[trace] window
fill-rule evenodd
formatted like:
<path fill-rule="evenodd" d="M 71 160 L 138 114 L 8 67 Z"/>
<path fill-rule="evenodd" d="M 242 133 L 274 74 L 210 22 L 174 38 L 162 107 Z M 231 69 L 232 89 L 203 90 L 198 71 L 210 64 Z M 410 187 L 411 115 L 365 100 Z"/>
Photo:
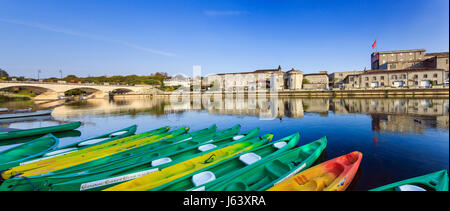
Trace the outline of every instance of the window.
<path fill-rule="evenodd" d="M 438 81 L 436 80 L 434 80 L 434 84 L 437 85 L 438 83 Z"/>
<path fill-rule="evenodd" d="M 414 76 L 414 79 L 417 79 L 418 77 L 418 75 L 416 73 Z"/>
<path fill-rule="evenodd" d="M 375 76 L 373 76 L 373 80 L 377 80 L 377 77 Z"/>
<path fill-rule="evenodd" d="M 391 79 L 392 78 L 393 79 L 397 79 L 397 75 L 392 75 Z"/>
<path fill-rule="evenodd" d="M 341 74 L 340 72 L 339 76 L 343 76 L 342 72 Z"/>
<path fill-rule="evenodd" d="M 384 86 L 384 82 L 381 82 L 381 86 Z"/>
<path fill-rule="evenodd" d="M 424 73 L 423 78 L 427 78 L 428 77 L 426 73 L 425 75 Z"/>
<path fill-rule="evenodd" d="M 365 83 L 366 87 L 370 86 L 368 84 L 368 83 Z"/>
<path fill-rule="evenodd" d="M 381 76 L 380 79 L 383 80 L 384 80 L 384 76 Z"/>
<path fill-rule="evenodd" d="M 396 67 L 396 65 L 395 64 L 391 64 L 390 67 L 390 69 L 395 69 Z"/>
<path fill-rule="evenodd" d="M 368 81 L 369 79 L 369 77 L 365 77 L 365 80 Z"/>
<path fill-rule="evenodd" d="M 436 78 L 438 77 L 438 74 L 434 73 L 436 74 L 433 74 L 433 77 Z"/>
<path fill-rule="evenodd" d="M 406 79 L 406 74 L 403 74 L 402 77 L 402 79 Z"/>
<path fill-rule="evenodd" d="M 414 81 L 414 85 L 418 85 L 418 81 Z"/>

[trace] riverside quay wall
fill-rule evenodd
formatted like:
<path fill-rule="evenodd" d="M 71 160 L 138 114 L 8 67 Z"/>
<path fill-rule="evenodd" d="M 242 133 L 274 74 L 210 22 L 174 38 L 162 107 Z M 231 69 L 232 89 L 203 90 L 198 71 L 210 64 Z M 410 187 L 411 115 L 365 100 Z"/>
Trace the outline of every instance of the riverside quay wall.
<path fill-rule="evenodd" d="M 176 91 L 172 92 L 160 92 L 152 94 L 135 94 L 117 95 L 113 96 L 119 98 L 123 97 L 140 96 L 172 96 L 177 95 L 181 96 L 190 95 L 231 95 L 236 96 L 241 95 L 246 96 L 251 95 L 255 95 L 259 96 L 264 95 L 270 96 L 275 95 L 282 97 L 329 97 L 352 98 L 370 98 L 389 97 L 402 98 L 400 97 L 411 98 L 438 97 L 449 98 L 449 90 L 448 86 L 443 88 L 406 88 L 364 89 L 342 90 L 297 90 L 293 91 L 265 92 L 215 92 L 211 91 L 203 92 L 180 92 Z"/>

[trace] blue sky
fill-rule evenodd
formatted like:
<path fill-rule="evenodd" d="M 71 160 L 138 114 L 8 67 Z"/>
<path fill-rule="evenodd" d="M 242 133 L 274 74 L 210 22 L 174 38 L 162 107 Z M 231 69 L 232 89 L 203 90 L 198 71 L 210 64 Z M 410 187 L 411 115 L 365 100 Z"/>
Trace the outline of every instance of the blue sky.
<path fill-rule="evenodd" d="M 371 45 L 375 38 L 379 41 L 376 51 L 425 48 L 429 52 L 449 51 L 449 0 L 354 0 L 267 1 L 261 0 L 162 0 L 158 1 L 138 0 L 0 0 L 0 67 L 15 76 L 37 77 L 37 70 L 42 70 L 41 77 L 59 77 L 60 68 L 64 75 L 73 74 L 81 76 L 118 75 L 136 74 L 145 75 L 156 72 L 166 72 L 172 75 L 179 73 L 192 75 L 192 65 L 202 65 L 203 75 L 224 72 L 241 72 L 272 68 L 281 65 L 284 70 L 295 68 L 307 73 L 322 71 L 330 72 L 360 70 L 370 66 Z"/>

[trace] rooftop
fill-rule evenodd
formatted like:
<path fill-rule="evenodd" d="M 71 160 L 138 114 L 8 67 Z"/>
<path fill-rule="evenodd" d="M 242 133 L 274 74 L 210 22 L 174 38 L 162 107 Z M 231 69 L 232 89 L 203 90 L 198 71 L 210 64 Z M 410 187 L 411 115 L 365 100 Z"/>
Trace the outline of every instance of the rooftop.
<path fill-rule="evenodd" d="M 437 52 L 435 53 L 428 53 L 424 56 L 429 56 L 444 57 L 449 57 L 449 52 Z"/>
<path fill-rule="evenodd" d="M 417 52 L 424 52 L 427 50 L 423 49 L 412 49 L 410 50 L 403 50 L 387 51 L 383 51 L 373 52 L 372 55 L 374 55 L 378 53 L 402 53 Z"/>
<path fill-rule="evenodd" d="M 414 68 L 410 69 L 406 69 L 390 70 L 369 70 L 364 72 L 363 74 L 371 74 L 388 73 L 407 72 L 411 72 L 428 71 L 445 71 L 444 69 L 430 68 Z"/>

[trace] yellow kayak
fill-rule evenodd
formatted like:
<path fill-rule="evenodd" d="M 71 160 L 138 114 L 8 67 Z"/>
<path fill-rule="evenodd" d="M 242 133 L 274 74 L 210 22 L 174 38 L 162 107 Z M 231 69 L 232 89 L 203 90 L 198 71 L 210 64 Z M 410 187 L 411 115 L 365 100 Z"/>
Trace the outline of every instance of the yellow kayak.
<path fill-rule="evenodd" d="M 123 142 L 116 143 L 101 147 L 102 146 L 94 146 L 95 150 L 91 150 L 87 151 L 82 150 L 62 156 L 59 158 L 45 160 L 21 166 L 14 167 L 2 173 L 2 177 L 5 179 L 18 175 L 25 177 L 44 174 L 50 172 L 61 169 L 76 165 L 90 161 L 104 157 L 117 153 L 135 148 L 141 146 L 159 141 L 165 139 L 177 136 L 188 131 L 190 129 L 186 127 L 177 130 L 165 133 L 158 134 L 144 138 Z"/>
<path fill-rule="evenodd" d="M 223 148 L 215 150 L 174 165 L 168 167 L 139 178 L 105 189 L 105 191 L 146 191 L 167 183 L 174 180 L 206 167 L 230 158 L 240 153 L 256 148 L 265 144 L 273 138 L 273 134 L 268 134 L 261 138 L 257 138 L 229 145 Z"/>
<path fill-rule="evenodd" d="M 362 159 L 362 153 L 356 151 L 333 159 L 317 165 L 295 175 L 277 184 L 267 191 L 344 191 L 349 186 L 355 175 Z"/>

